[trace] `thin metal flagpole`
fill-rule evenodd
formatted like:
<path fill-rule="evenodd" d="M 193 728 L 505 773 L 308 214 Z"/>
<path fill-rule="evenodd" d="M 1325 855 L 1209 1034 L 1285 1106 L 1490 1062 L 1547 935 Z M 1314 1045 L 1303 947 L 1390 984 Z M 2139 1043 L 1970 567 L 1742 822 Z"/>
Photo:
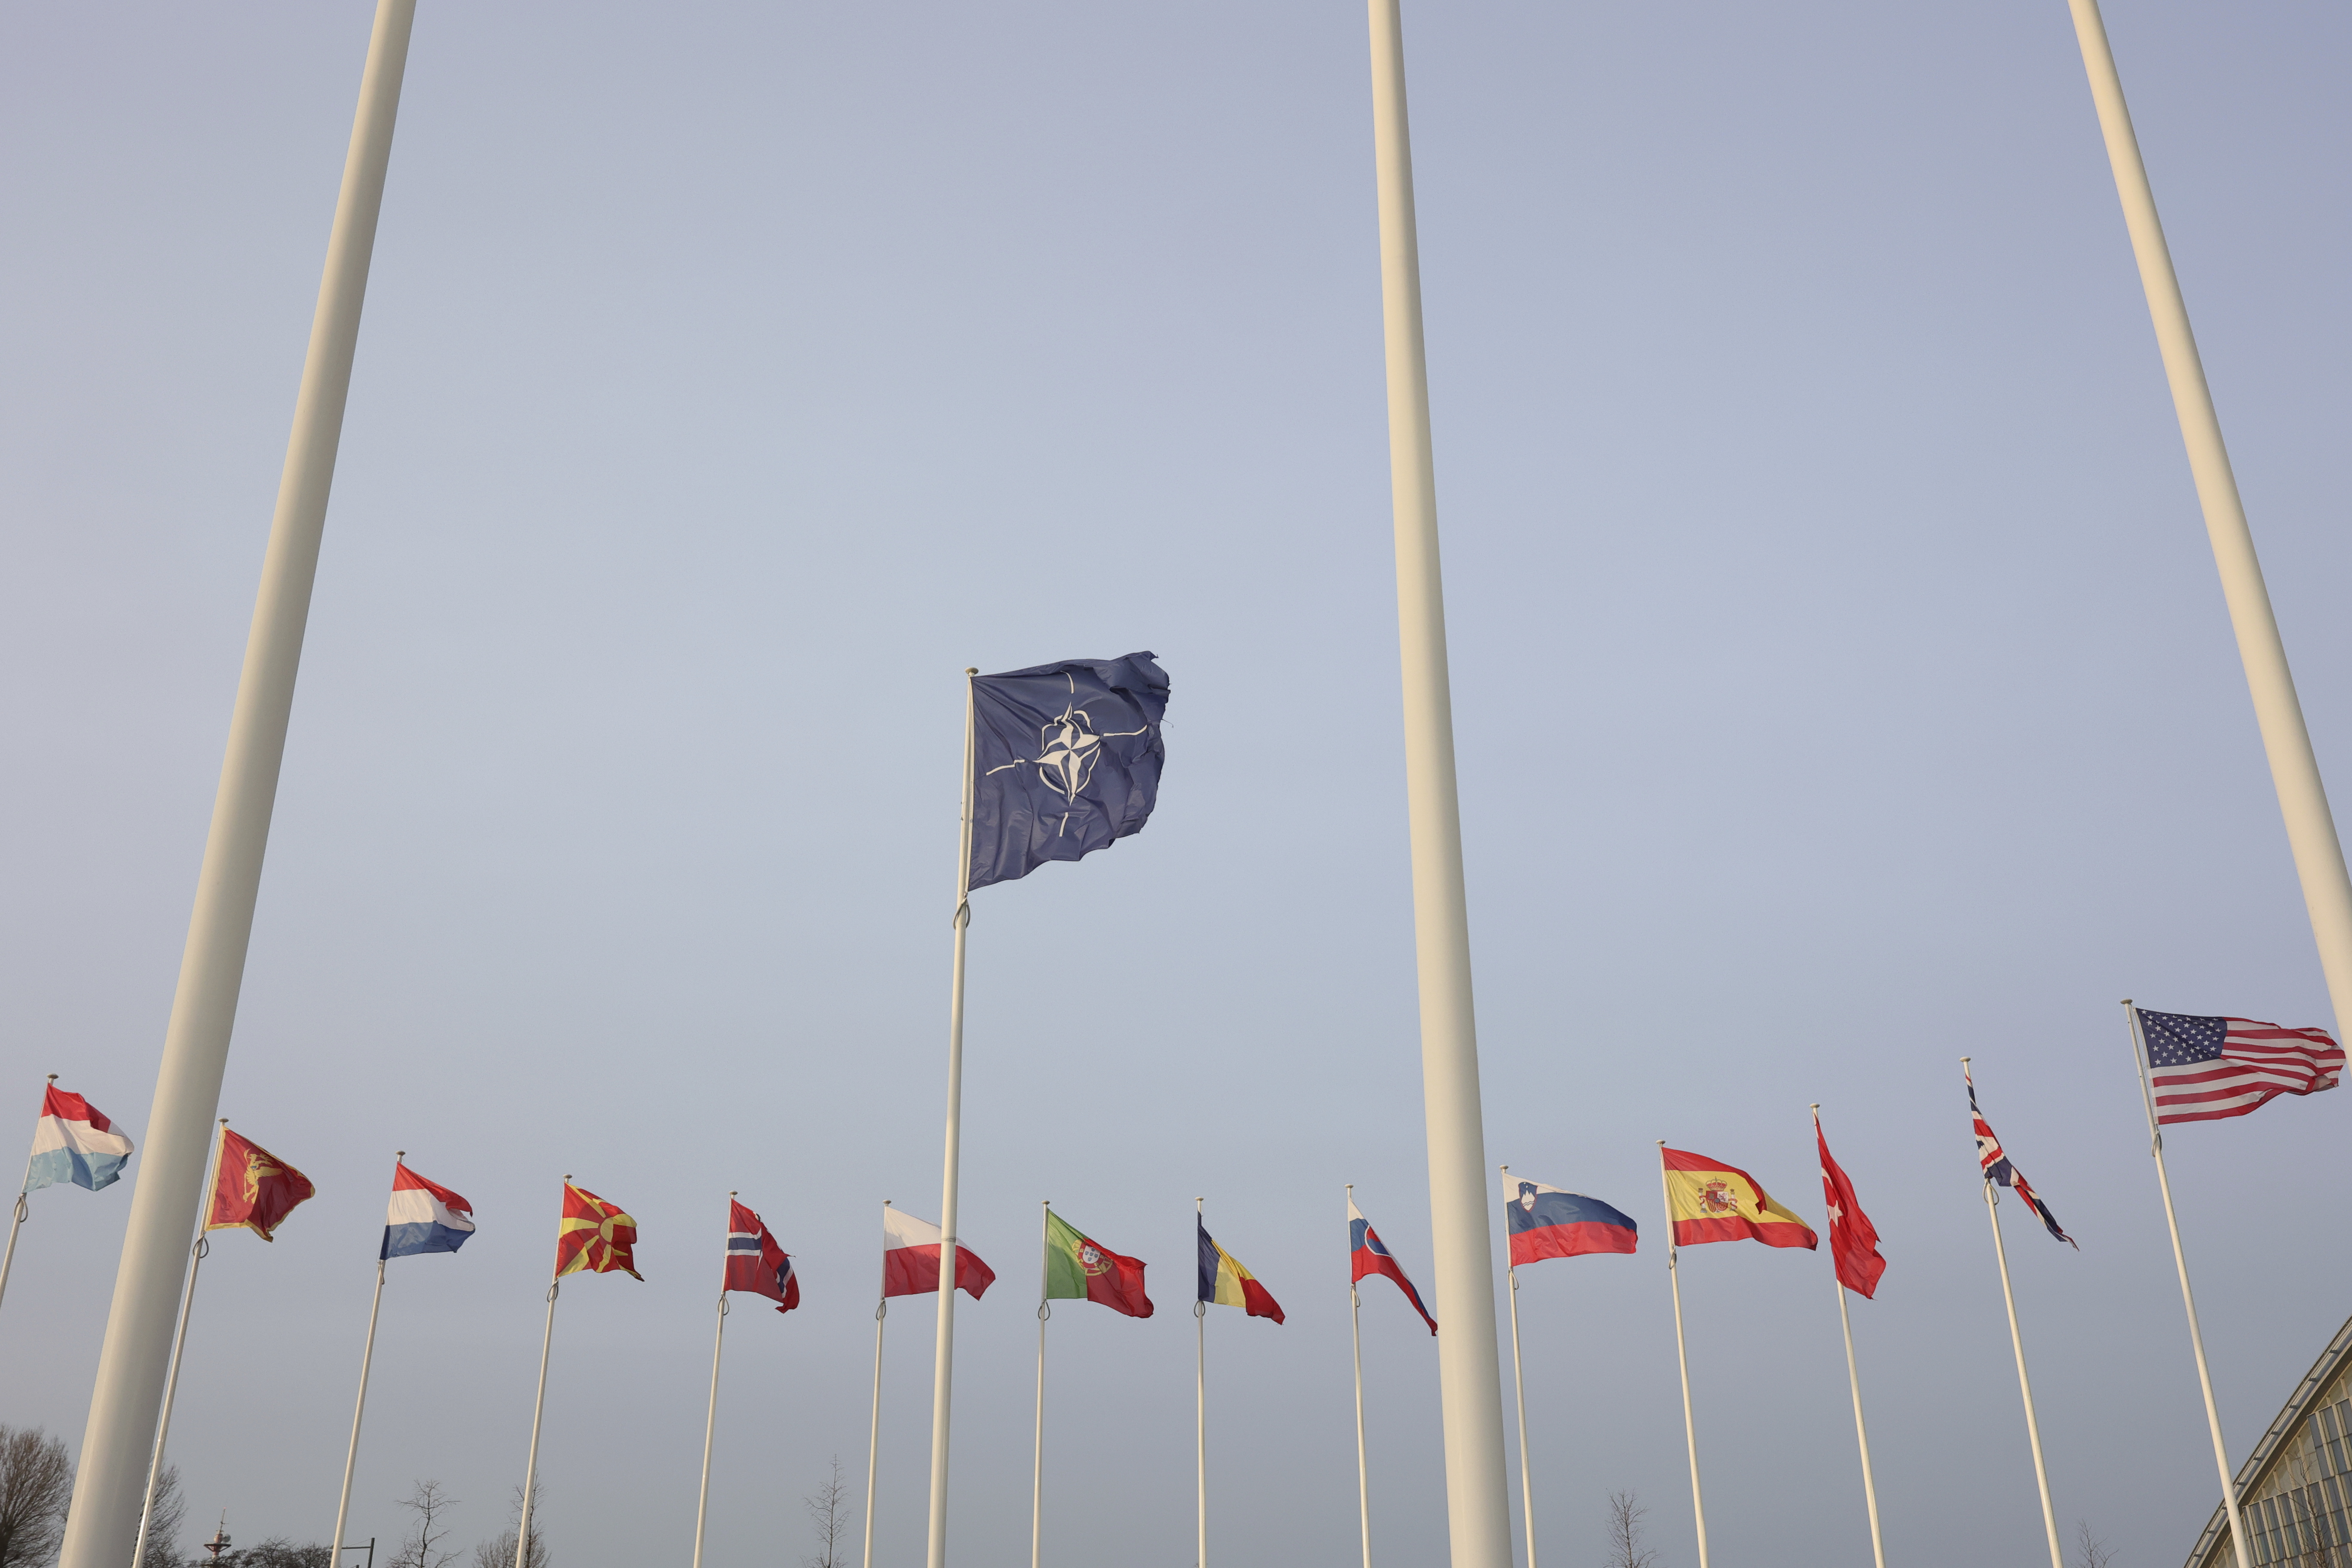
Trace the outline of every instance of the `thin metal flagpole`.
<path fill-rule="evenodd" d="M 201 1263 L 210 1252 L 206 1224 L 210 1212 L 208 1203 L 198 1211 L 196 1236 L 191 1247 L 192 1261 L 187 1273 L 168 1366 L 131 1560 L 131 1568 L 142 1568 L 166 1447 L 176 1387 Z M 215 1186 L 227 1119 L 217 1120 L 223 1133 L 216 1133 L 201 1192 L 208 1195 Z"/>
<path fill-rule="evenodd" d="M 1041 1201 L 1041 1290 L 1038 1310 L 1038 1346 L 1035 1398 L 1035 1425 L 1033 1460 L 1033 1515 L 1031 1568 L 1039 1568 L 1042 1533 L 1042 1468 L 1045 1342 L 1045 1327 L 1051 1312 L 1047 1293 L 1050 1284 L 1048 1244 L 1050 1237 L 1050 1200 Z"/>
<path fill-rule="evenodd" d="M 535 1492 L 536 1462 L 541 1435 L 554 1313 L 560 1291 L 560 1275 L 552 1276 L 546 1294 L 547 1310 L 531 1432 L 519 1519 L 517 1552 L 514 1568 L 527 1568 Z M 568 1194 L 572 1179 L 570 1173 L 562 1179 Z"/>
<path fill-rule="evenodd" d="M 340 1552 L 354 1479 L 356 1454 L 369 1381 L 373 1349 L 386 1271 L 386 1258 L 380 1256 L 365 1341 L 352 1426 L 342 1480 L 334 1531 L 331 1538 Z M 395 1152 L 395 1173 L 404 1155 L 404 1150 Z"/>
<path fill-rule="evenodd" d="M 1528 1451 L 1525 1397 L 1517 1298 L 1518 1290 L 1516 1266 L 1506 1263 L 1517 1405 L 1524 1531 L 1527 1543 L 1528 1568 L 1537 1568 L 1537 1549 L 1532 1501 L 1531 1471 Z M 1497 1167 L 1507 1181 L 1509 1173 L 1507 1164 Z"/>
<path fill-rule="evenodd" d="M 1351 1278 L 1349 1284 L 1355 1393 L 1356 1440 L 1360 1489 L 1360 1528 L 1361 1538 L 1363 1568 L 1371 1568 L 1371 1552 L 1369 1521 L 1369 1489 L 1361 1363 L 1360 1314 L 1360 1300 L 1355 1280 Z M 1350 1215 L 1349 1243 L 1352 1254 L 1352 1183 L 1346 1185 Z"/>
<path fill-rule="evenodd" d="M 28 1216 L 28 1195 L 30 1167 L 34 1155 L 28 1149 L 26 1172 L 14 1205 L 13 1215 L 5 1253 L 0 1253 L 0 1300 L 4 1299 L 19 1229 Z M 47 1075 L 47 1085 L 52 1088 L 58 1075 L 54 1073 Z"/>
<path fill-rule="evenodd" d="M 1206 1568 L 1205 1408 L 1205 1325 L 1207 1302 L 1196 1299 L 1193 1309 L 1196 1321 L 1196 1504 L 1198 1545 L 1195 1568 Z M 1196 1195 L 1196 1234 L 1202 1226 L 1201 1216 L 1202 1199 Z"/>
<path fill-rule="evenodd" d="M 2352 1017 L 2352 885 L 2230 459 L 2096 0 L 2068 0 L 2074 28 L 2138 269 L 2322 966 L 2338 1024 Z"/>
<path fill-rule="evenodd" d="M 1665 1211 L 1667 1233 L 1667 1261 L 1672 1291 L 1688 1459 L 1693 1489 L 1699 1568 L 1707 1568 L 1707 1539 L 1698 1459 L 1696 1450 L 1678 1279 L 1678 1248 L 1675 1243 L 1673 1206 L 1664 1162 L 1664 1142 L 1659 1140 L 1662 1199 Z"/>
<path fill-rule="evenodd" d="M 60 1554 L 61 1568 L 118 1568 L 131 1547 L 139 1468 L 151 1451 L 190 1224 L 204 1196 L 197 1183 L 226 1070 L 341 429 L 414 16 L 415 0 L 378 0 L 291 428 L 149 1121 L 142 1173 L 132 1197 Z"/>
<path fill-rule="evenodd" d="M 956 1276 L 963 1026 L 972 826 L 975 714 L 972 682 L 979 670 L 967 667 L 966 719 L 953 930 L 953 947 L 941 1223 L 941 1271 L 938 1304 L 927 1568 L 945 1568 L 954 1300 Z"/>
<path fill-rule="evenodd" d="M 2054 1516 L 2034 1405 L 1997 1209 L 1998 1198 L 1990 1174 L 1983 1181 L 1984 1196 L 1992 1230 L 2010 1329 L 2020 1378 L 2027 1427 L 2053 1568 L 2064 1568 Z M 1965 1074 L 1972 1058 L 1961 1058 Z"/>
<path fill-rule="evenodd" d="M 887 1306 L 887 1293 L 877 1297 L 872 1397 L 869 1428 L 868 1472 L 866 1493 L 863 1568 L 872 1568 L 874 1522 L 878 1453 L 878 1427 L 884 1332 Z M 892 1207 L 890 1200 L 884 1200 L 885 1210 Z M 887 1291 L 887 1277 L 883 1284 Z"/>
<path fill-rule="evenodd" d="M 1838 1275 L 1835 1255 L 1831 1258 L 1833 1291 L 1837 1296 L 1858 1439 L 1875 1568 L 1885 1568 L 1878 1507 L 1875 1500 L 1874 1479 L 1868 1443 L 1844 1284 Z M 1819 1141 L 1820 1136 L 1819 1102 L 1811 1105 Z"/>
<path fill-rule="evenodd" d="M 722 1251 L 722 1280 L 717 1306 L 713 1359 L 703 1453 L 692 1568 L 701 1568 L 711 1458 L 714 1442 L 716 1402 L 719 1391 L 724 1326 L 730 1309 L 727 1287 L 727 1265 L 730 1253 Z M 738 1192 L 730 1189 L 727 1235 L 731 1247 L 732 1209 Z"/>
<path fill-rule="evenodd" d="M 2228 1462 L 2228 1453 L 2221 1425 L 2163 1155 L 2163 1143 L 2147 1071 L 2146 1040 L 2138 1012 L 2130 999 L 2124 999 L 2128 1032 L 2151 1137 L 2151 1152 L 2156 1165 L 2187 1315 L 2213 1450 L 2231 1531 L 2231 1543 L 2238 1568 L 2248 1568 L 2239 1497 Z"/>

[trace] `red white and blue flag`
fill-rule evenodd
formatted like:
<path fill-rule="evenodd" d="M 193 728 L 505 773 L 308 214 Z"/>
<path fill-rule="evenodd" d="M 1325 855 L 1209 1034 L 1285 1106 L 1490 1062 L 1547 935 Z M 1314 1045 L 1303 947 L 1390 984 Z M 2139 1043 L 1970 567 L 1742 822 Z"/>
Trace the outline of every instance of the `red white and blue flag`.
<path fill-rule="evenodd" d="M 1351 1285 L 1373 1274 L 1388 1278 L 1395 1283 L 1427 1324 L 1433 1336 L 1438 1327 L 1412 1282 L 1350 1198 L 1348 1206 L 1351 1256 Z"/>
<path fill-rule="evenodd" d="M 776 1302 L 778 1312 L 788 1312 L 800 1305 L 801 1291 L 790 1255 L 785 1254 L 758 1214 L 730 1197 L 730 1233 L 726 1255 L 723 1290 L 758 1293 Z"/>
<path fill-rule="evenodd" d="M 2333 1037 L 2319 1027 L 2292 1028 L 2235 1017 L 2173 1015 L 2135 1008 L 2147 1050 L 2158 1122 L 2166 1123 L 2222 1119 L 2246 1114 L 2281 1093 L 2302 1096 L 2336 1087 L 2346 1062 L 2346 1053 Z"/>
<path fill-rule="evenodd" d="M 1631 1217 L 1600 1200 L 1505 1174 L 1504 1184 L 1509 1266 L 1513 1268 L 1541 1259 L 1599 1253 L 1635 1253 L 1638 1226 Z"/>
<path fill-rule="evenodd" d="M 457 1251 L 477 1228 L 468 1202 L 456 1192 L 427 1180 L 396 1161 L 380 1258 Z"/>
<path fill-rule="evenodd" d="M 113 1183 L 133 1151 L 132 1142 L 79 1095 L 57 1089 L 52 1083 L 47 1089 L 23 1187 L 25 1193 L 66 1182 L 96 1192 Z"/>
<path fill-rule="evenodd" d="M 2041 1220 L 2053 1237 L 2080 1249 L 2077 1244 L 2068 1236 L 2021 1172 L 2014 1167 L 1979 1108 L 1970 1070 L 1964 1065 L 1973 1126 L 1984 1180 L 2010 1187 L 2025 1205 Z"/>

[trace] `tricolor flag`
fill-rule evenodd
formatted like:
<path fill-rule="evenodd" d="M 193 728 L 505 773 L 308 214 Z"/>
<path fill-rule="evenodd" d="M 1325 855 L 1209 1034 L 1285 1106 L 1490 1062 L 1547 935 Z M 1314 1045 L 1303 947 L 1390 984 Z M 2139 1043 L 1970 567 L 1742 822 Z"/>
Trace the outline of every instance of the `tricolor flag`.
<path fill-rule="evenodd" d="M 110 1120 L 79 1095 L 47 1087 L 32 1148 L 24 1191 L 28 1192 L 64 1182 L 95 1192 L 118 1180 L 121 1168 L 134 1150 L 131 1141 L 115 1130 Z"/>
<path fill-rule="evenodd" d="M 1169 696 L 1168 678 L 1147 651 L 1108 660 L 1072 660 L 971 679 L 973 754 L 971 889 L 1021 878 L 1046 861 L 1072 861 L 1142 829 L 1153 809 L 1164 756 L 1160 726 Z"/>
<path fill-rule="evenodd" d="M 637 1236 L 635 1221 L 618 1207 L 566 1180 L 560 1222 L 555 1273 L 558 1278 L 578 1271 L 626 1272 L 642 1281 L 643 1277 L 634 1268 L 633 1247 Z"/>
<path fill-rule="evenodd" d="M 2136 1008 L 2147 1050 L 2158 1122 L 2163 1124 L 2243 1116 L 2282 1093 L 2301 1096 L 2335 1088 L 2347 1059 L 2343 1048 L 2323 1028 L 2292 1028 L 2235 1017 L 2172 1015 Z"/>
<path fill-rule="evenodd" d="M 1503 1175 L 1509 1266 L 1514 1268 L 1542 1259 L 1600 1253 L 1633 1254 L 1637 1249 L 1637 1226 L 1633 1219 L 1602 1201 L 1507 1174 Z"/>
<path fill-rule="evenodd" d="M 1116 1253 L 1087 1237 L 1049 1209 L 1046 1214 L 1045 1267 L 1047 1299 L 1087 1299 L 1130 1317 L 1150 1318 L 1155 1310 L 1144 1289 L 1145 1263 Z"/>
<path fill-rule="evenodd" d="M 274 1239 L 273 1232 L 295 1206 L 315 1195 L 315 1188 L 304 1174 L 224 1125 L 220 1130 L 221 1142 L 205 1230 L 245 1226 L 266 1241 Z"/>
<path fill-rule="evenodd" d="M 380 1258 L 457 1251 L 477 1230 L 468 1202 L 459 1194 L 421 1176 L 396 1160 Z"/>
<path fill-rule="evenodd" d="M 1391 1279 L 1404 1294 L 1434 1335 L 1438 1328 L 1412 1282 L 1350 1198 L 1348 1205 L 1350 1241 L 1351 1285 L 1373 1274 Z"/>
<path fill-rule="evenodd" d="M 1834 1268 L 1841 1286 L 1871 1299 L 1886 1266 L 1877 1250 L 1878 1236 L 1865 1213 L 1861 1209 L 1851 1182 L 1828 1150 L 1816 1111 L 1817 1142 L 1829 1217 Z"/>
<path fill-rule="evenodd" d="M 1215 1242 L 1196 1213 L 1199 1299 L 1201 1302 L 1242 1307 L 1247 1315 L 1270 1318 L 1279 1326 L 1286 1318 L 1278 1303 L 1253 1274 Z"/>
<path fill-rule="evenodd" d="M 789 1254 L 784 1253 L 758 1214 L 730 1197 L 730 1233 L 728 1240 L 723 1290 L 758 1293 L 776 1302 L 778 1312 L 787 1312 L 800 1305 L 800 1288 Z"/>
<path fill-rule="evenodd" d="M 1750 1238 L 1770 1247 L 1816 1248 L 1817 1235 L 1791 1212 L 1773 1202 L 1751 1175 L 1738 1168 L 1702 1155 L 1661 1146 L 1674 1241 L 1676 1247 Z"/>
<path fill-rule="evenodd" d="M 884 1211 L 885 1245 L 883 1279 L 883 1296 L 935 1292 L 940 1285 L 943 1236 L 940 1228 L 886 1204 Z M 957 1250 L 955 1285 L 977 1301 L 996 1278 L 992 1270 L 975 1253 L 960 1242 Z"/>
<path fill-rule="evenodd" d="M 1970 1070 L 1964 1063 L 1964 1079 L 1967 1084 L 1974 1133 L 1984 1179 L 2009 1187 L 2042 1223 L 2053 1237 L 2080 1249 L 2007 1155 L 1979 1108 Z"/>

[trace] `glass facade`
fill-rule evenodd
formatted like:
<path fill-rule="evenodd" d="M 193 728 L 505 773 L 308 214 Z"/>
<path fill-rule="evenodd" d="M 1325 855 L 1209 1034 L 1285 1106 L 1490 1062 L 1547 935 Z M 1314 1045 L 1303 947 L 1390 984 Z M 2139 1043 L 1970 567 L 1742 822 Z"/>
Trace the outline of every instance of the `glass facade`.
<path fill-rule="evenodd" d="M 2347 1521 L 2347 1503 L 2352 1501 L 2352 1368 L 2345 1368 L 2330 1380 L 2324 1397 L 2305 1405 L 2268 1455 L 2256 1457 L 2262 1468 L 2241 1499 L 2249 1540 L 2248 1568 L 2352 1568 L 2352 1521 Z M 2209 1529 L 2203 1550 L 2189 1568 L 2234 1568 L 2226 1525 L 2217 1531 Z"/>

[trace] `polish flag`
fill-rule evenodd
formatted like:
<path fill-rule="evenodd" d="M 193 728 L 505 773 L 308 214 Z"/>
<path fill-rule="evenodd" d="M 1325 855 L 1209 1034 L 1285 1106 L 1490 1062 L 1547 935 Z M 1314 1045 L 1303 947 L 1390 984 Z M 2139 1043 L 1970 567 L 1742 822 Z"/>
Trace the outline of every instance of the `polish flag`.
<path fill-rule="evenodd" d="M 884 1211 L 885 1248 L 882 1293 L 887 1296 L 936 1292 L 940 1286 L 942 1233 L 939 1227 L 886 1204 Z M 995 1279 L 994 1272 L 967 1247 L 958 1245 L 955 1285 L 977 1300 Z"/>

